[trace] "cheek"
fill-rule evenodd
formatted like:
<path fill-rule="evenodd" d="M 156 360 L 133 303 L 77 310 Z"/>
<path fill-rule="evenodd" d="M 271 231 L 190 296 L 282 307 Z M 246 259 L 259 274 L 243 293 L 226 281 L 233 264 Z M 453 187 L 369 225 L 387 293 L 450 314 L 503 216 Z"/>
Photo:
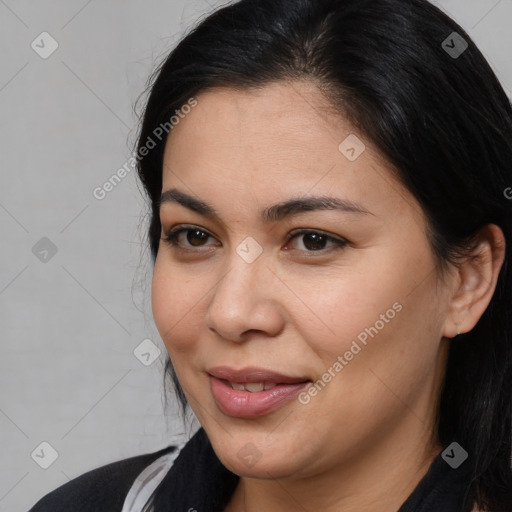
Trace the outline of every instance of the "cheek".
<path fill-rule="evenodd" d="M 322 361 L 326 370 L 330 369 L 335 376 L 331 378 L 328 374 L 319 377 L 334 382 L 325 393 L 325 399 L 341 410 L 340 421 L 347 415 L 355 421 L 352 425 L 367 420 L 368 409 L 374 410 L 374 417 L 388 418 L 390 422 L 393 414 L 400 412 L 404 404 L 415 404 L 425 389 L 425 384 L 433 377 L 432 373 L 438 356 L 440 318 L 434 282 L 426 282 L 411 293 L 410 282 L 395 275 L 393 286 L 364 288 L 370 281 L 362 282 L 360 291 L 351 293 L 348 301 L 338 293 L 338 302 L 341 306 L 338 319 L 333 329 L 338 335 L 330 338 L 333 342 L 316 345 L 315 350 Z"/>
<path fill-rule="evenodd" d="M 303 337 L 326 369 L 332 368 L 340 355 L 344 360 L 333 371 L 338 375 L 343 373 L 361 382 L 367 381 L 369 368 L 380 369 L 388 376 L 414 380 L 416 370 L 423 372 L 426 362 L 431 362 L 435 357 L 442 317 L 439 313 L 440 306 L 435 284 L 435 276 L 431 274 L 432 262 L 426 257 L 421 263 L 413 258 L 406 258 L 398 253 L 388 254 L 379 250 L 378 257 L 366 264 L 357 272 L 339 269 L 338 276 L 318 281 L 326 285 L 319 288 L 312 283 L 296 281 L 295 291 L 298 296 L 306 298 L 311 307 L 307 312 L 302 304 L 300 316 L 296 316 L 296 325 L 301 325 Z"/>
<path fill-rule="evenodd" d="M 289 310 L 295 317 L 296 325 L 302 327 L 303 336 L 318 354 L 333 359 L 350 349 L 352 341 L 359 339 L 361 347 L 366 339 L 371 337 L 367 331 L 377 323 L 377 331 L 386 331 L 399 314 L 396 310 L 400 309 L 399 305 L 393 306 L 400 296 L 401 283 L 396 280 L 384 283 L 383 276 L 377 274 L 371 267 L 364 272 L 357 272 L 341 269 L 335 274 L 320 279 L 294 280 L 294 294 L 303 301 L 297 303 L 297 307 Z M 375 334 L 375 329 L 370 330 Z"/>
<path fill-rule="evenodd" d="M 200 281 L 181 277 L 178 270 L 167 264 L 158 255 L 155 265 L 153 274 L 151 296 L 153 317 L 161 338 L 172 358 L 173 353 L 191 349 L 194 345 L 194 340 L 198 339 L 196 332 L 198 325 L 193 318 L 201 304 L 197 304 L 198 298 L 204 295 Z"/>

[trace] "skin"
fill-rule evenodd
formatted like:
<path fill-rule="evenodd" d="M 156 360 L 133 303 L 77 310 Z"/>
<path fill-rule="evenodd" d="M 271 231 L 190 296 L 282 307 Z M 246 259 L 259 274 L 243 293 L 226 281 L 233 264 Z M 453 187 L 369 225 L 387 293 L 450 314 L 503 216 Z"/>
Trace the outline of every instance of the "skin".
<path fill-rule="evenodd" d="M 417 201 L 394 177 L 385 159 L 360 135 L 367 148 L 355 161 L 349 161 L 337 147 L 354 130 L 328 103 L 313 82 L 274 83 L 258 90 L 216 89 L 197 95 L 198 104 L 172 131 L 165 148 L 162 191 L 174 188 L 211 204 L 221 217 L 214 220 L 175 203 L 163 203 L 160 212 L 163 236 L 179 223 L 206 232 L 204 239 L 181 233 L 179 249 L 161 239 L 153 274 L 152 303 L 154 319 L 191 406 L 224 466 L 242 477 L 225 511 L 232 512 L 315 510 L 347 512 L 397 510 L 414 489 L 441 448 L 433 434 L 435 413 L 451 337 L 471 329 L 490 302 L 503 259 L 504 244 L 502 232 L 494 225 L 484 230 L 475 257 L 441 275 L 426 236 L 426 219 Z M 353 340 L 397 302 L 403 307 L 306 406 L 295 399 L 270 414 L 254 419 L 232 418 L 219 410 L 211 394 L 207 369 L 221 364 L 233 367 L 255 366 L 316 381 L 349 349 Z M 260 210 L 291 198 L 324 194 L 357 202 L 370 212 L 312 211 L 271 223 L 260 220 Z M 319 251 L 308 236 L 299 235 L 287 242 L 286 235 L 299 228 L 311 229 L 349 242 L 344 247 L 325 240 Z M 235 250 L 248 235 L 258 242 L 264 252 L 249 264 Z M 251 442 L 261 458 L 251 467 L 236 454 Z"/>

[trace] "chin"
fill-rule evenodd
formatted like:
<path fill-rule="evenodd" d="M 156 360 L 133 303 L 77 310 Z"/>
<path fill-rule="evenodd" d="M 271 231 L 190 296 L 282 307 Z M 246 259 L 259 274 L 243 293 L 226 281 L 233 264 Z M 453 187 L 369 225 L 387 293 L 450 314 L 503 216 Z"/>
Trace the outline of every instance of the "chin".
<path fill-rule="evenodd" d="M 259 435 L 241 435 L 227 438 L 219 444 L 210 438 L 214 451 L 225 467 L 241 477 L 266 479 L 287 477 L 301 471 L 302 466 L 297 456 L 299 452 L 298 448 L 287 443 L 277 442 L 279 440 L 275 438 L 273 443 L 269 441 L 270 437 L 268 431 Z M 288 434 L 286 438 L 294 437 Z"/>
<path fill-rule="evenodd" d="M 264 479 L 274 479 L 285 478 L 295 474 L 301 469 L 290 458 L 286 453 L 273 454 L 271 455 L 262 454 L 259 460 L 251 460 L 248 455 L 243 458 L 239 458 L 238 453 L 231 453 L 227 454 L 218 454 L 219 458 L 226 468 L 241 477 L 247 478 Z"/>

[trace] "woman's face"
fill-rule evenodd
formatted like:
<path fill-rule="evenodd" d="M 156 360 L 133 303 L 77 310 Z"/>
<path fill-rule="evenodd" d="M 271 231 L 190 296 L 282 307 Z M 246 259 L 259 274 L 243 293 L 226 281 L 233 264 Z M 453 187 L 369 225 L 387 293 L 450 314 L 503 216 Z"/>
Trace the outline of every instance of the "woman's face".
<path fill-rule="evenodd" d="M 191 406 L 223 464 L 239 475 L 265 478 L 314 475 L 338 467 L 379 460 L 387 467 L 411 447 L 423 456 L 433 448 L 428 443 L 445 362 L 447 340 L 443 338 L 448 300 L 447 287 L 440 281 L 426 234 L 426 221 L 416 199 L 398 183 L 372 146 L 330 108 L 316 87 L 306 82 L 272 84 L 257 91 L 213 90 L 197 96 L 197 105 L 173 128 L 165 149 L 162 192 L 174 190 L 161 205 L 162 236 L 154 269 L 152 304 L 155 321 Z M 321 208 L 317 200 L 300 208 L 301 201 L 331 198 L 338 207 Z M 169 230 L 188 228 L 174 237 L 175 246 L 164 240 Z M 216 213 L 199 208 L 191 200 L 206 204 Z M 191 196 L 187 207 L 182 198 Z"/>

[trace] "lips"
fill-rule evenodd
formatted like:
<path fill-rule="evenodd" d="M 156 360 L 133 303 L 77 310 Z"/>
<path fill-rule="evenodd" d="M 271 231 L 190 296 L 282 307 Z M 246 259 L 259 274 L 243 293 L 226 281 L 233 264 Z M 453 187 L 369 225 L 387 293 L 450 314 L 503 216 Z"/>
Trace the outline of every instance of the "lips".
<path fill-rule="evenodd" d="M 238 370 L 225 366 L 208 369 L 213 398 L 221 411 L 230 416 L 244 418 L 258 417 L 269 413 L 281 407 L 294 398 L 310 380 L 304 377 L 294 377 L 259 368 L 251 367 Z"/>
<path fill-rule="evenodd" d="M 240 370 L 236 370 L 226 366 L 218 366 L 207 371 L 212 376 L 222 380 L 239 383 L 247 383 L 262 382 L 274 384 L 295 384 L 310 381 L 305 377 L 293 377 L 263 369 L 254 367 L 248 367 Z"/>

